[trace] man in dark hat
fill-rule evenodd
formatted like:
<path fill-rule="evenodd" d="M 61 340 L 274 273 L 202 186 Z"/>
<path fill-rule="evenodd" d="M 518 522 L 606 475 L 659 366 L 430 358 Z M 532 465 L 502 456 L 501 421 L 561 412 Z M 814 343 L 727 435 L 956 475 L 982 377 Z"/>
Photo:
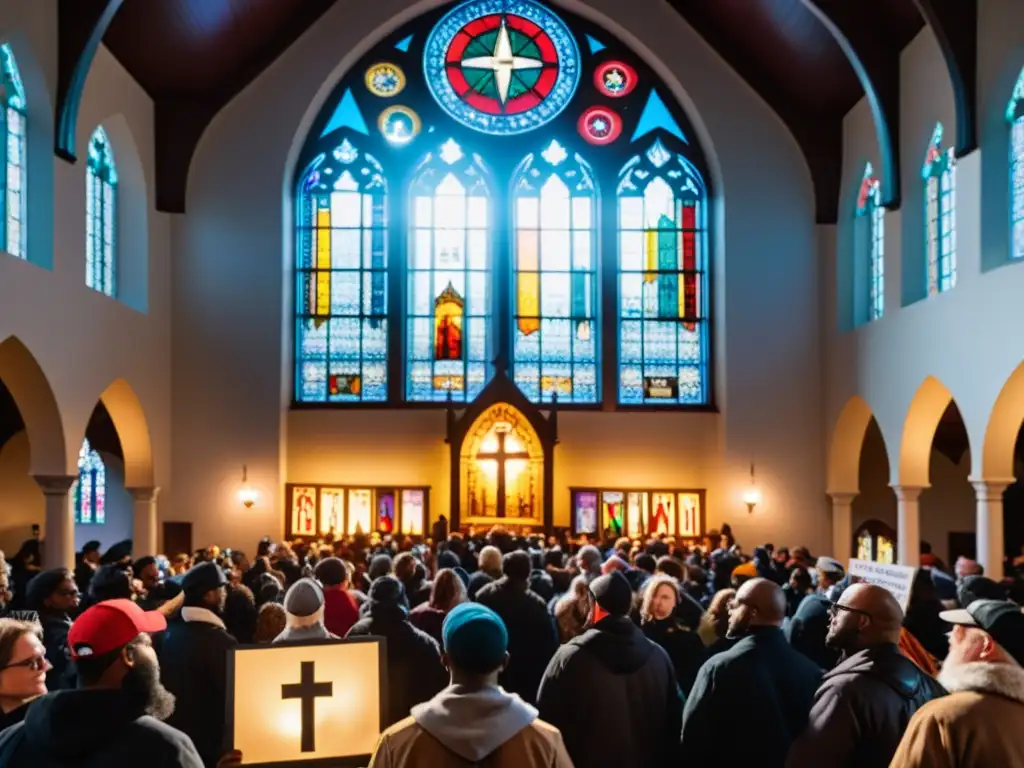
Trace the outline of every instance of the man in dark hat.
<path fill-rule="evenodd" d="M 92 540 L 85 544 L 76 559 L 76 567 L 74 573 L 74 579 L 81 594 L 88 594 L 90 582 L 99 566 L 101 542 Z"/>
<path fill-rule="evenodd" d="M 226 592 L 226 579 L 222 569 L 213 562 L 204 562 L 190 569 L 181 581 L 184 594 L 183 607 L 168 625 L 168 631 L 161 648 L 162 679 L 167 688 L 177 697 L 178 704 L 168 722 L 190 736 L 208 768 L 215 765 L 224 751 L 227 684 L 227 651 L 238 643 L 226 630 L 222 615 Z"/>
<path fill-rule="evenodd" d="M 559 648 L 549 664 L 541 682 L 537 698 L 540 717 L 560 730 L 573 763 L 578 766 L 615 765 L 623 768 L 676 765 L 683 705 L 670 658 L 661 647 L 649 640 L 629 618 L 633 600 L 632 591 L 623 573 L 615 571 L 592 580 L 589 587 L 594 599 L 590 629 Z"/>
<path fill-rule="evenodd" d="M 381 576 L 372 583 L 367 604 L 367 614 L 350 629 L 346 637 L 370 636 L 384 636 L 387 640 L 387 717 L 384 726 L 388 726 L 406 717 L 412 706 L 429 700 L 449 682 L 441 662 L 439 645 L 431 636 L 414 627 L 408 620 L 408 609 L 403 585 L 394 576 Z"/>
<path fill-rule="evenodd" d="M 100 559 L 100 565 L 131 565 L 131 560 L 133 543 L 131 539 L 127 539 L 116 543 L 107 550 Z"/>

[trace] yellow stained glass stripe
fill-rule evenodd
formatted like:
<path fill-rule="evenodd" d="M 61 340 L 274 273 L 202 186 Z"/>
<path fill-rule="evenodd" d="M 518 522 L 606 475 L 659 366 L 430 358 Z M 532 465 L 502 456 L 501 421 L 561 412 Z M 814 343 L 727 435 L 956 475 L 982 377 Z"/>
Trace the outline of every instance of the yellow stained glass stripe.
<path fill-rule="evenodd" d="M 518 232 L 518 262 L 520 270 L 517 274 L 517 307 L 516 311 L 519 316 L 517 323 L 520 332 L 527 336 L 540 330 L 540 302 L 539 298 L 540 282 L 539 272 L 533 270 L 539 270 L 539 259 L 537 233 L 529 230 Z"/>
<path fill-rule="evenodd" d="M 316 264 L 316 301 L 314 314 L 319 317 L 329 316 L 331 305 L 331 236 L 331 214 L 330 209 L 320 209 L 317 213 L 317 225 Z"/>
<path fill-rule="evenodd" d="M 645 245 L 647 269 L 655 271 L 645 273 L 645 282 L 652 283 L 657 280 L 658 260 L 658 230 L 649 230 L 646 232 Z"/>

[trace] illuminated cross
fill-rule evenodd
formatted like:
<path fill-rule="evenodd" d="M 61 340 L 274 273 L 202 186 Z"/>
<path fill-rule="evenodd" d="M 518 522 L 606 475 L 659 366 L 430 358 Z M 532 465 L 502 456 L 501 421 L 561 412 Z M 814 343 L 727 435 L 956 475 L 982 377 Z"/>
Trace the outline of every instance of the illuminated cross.
<path fill-rule="evenodd" d="M 506 445 L 507 431 L 498 431 L 496 435 L 498 444 L 496 452 L 480 453 L 476 456 L 478 460 L 495 460 L 497 464 L 497 517 L 506 517 L 506 468 L 508 460 L 527 460 L 531 457 L 526 451 L 506 452 Z"/>
<path fill-rule="evenodd" d="M 507 100 L 513 71 L 528 69 L 538 69 L 544 67 L 544 62 L 538 59 L 517 56 L 513 54 L 510 36 L 504 18 L 501 25 L 495 41 L 495 45 L 491 56 L 483 56 L 464 59 L 461 66 L 465 69 L 488 69 L 493 70 L 500 100 L 503 106 Z"/>
<path fill-rule="evenodd" d="M 282 700 L 301 699 L 301 752 L 315 752 L 315 699 L 319 697 L 333 697 L 333 686 L 332 682 L 320 683 L 315 683 L 314 662 L 302 661 L 301 666 L 301 682 L 297 684 L 282 684 Z"/>

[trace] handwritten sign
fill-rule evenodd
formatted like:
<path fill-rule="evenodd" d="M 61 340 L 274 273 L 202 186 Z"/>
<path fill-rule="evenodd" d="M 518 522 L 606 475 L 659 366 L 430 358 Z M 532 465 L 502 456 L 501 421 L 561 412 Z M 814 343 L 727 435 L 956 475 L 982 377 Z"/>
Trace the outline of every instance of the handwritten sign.
<path fill-rule="evenodd" d="M 243 753 L 245 765 L 278 766 L 366 757 L 371 754 L 382 730 L 384 689 L 382 673 L 385 657 L 384 641 L 381 637 L 354 640 L 319 641 L 268 646 L 242 646 L 232 650 L 229 657 L 229 696 L 227 713 L 233 738 L 233 747 Z"/>
<path fill-rule="evenodd" d="M 905 613 L 909 601 L 912 585 L 917 569 L 912 567 L 893 564 L 887 564 L 870 561 L 851 559 L 848 572 L 851 577 L 856 577 L 862 581 L 879 586 L 889 591 L 900 604 Z"/>

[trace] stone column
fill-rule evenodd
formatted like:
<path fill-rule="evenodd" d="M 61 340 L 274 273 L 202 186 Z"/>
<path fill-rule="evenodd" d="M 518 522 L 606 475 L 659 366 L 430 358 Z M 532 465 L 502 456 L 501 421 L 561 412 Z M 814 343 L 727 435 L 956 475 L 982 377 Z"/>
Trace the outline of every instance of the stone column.
<path fill-rule="evenodd" d="M 906 486 L 892 485 L 898 501 L 898 523 L 897 562 L 902 565 L 919 566 L 920 548 L 919 503 L 919 496 L 924 487 L 920 486 Z"/>
<path fill-rule="evenodd" d="M 135 557 L 158 554 L 157 543 L 158 538 L 157 525 L 157 507 L 156 500 L 160 488 L 127 488 L 134 500 L 133 538 L 133 553 Z"/>
<path fill-rule="evenodd" d="M 852 505 L 857 493 L 834 492 L 829 494 L 832 501 L 832 549 L 831 556 L 839 560 L 845 568 L 851 555 L 852 541 Z"/>
<path fill-rule="evenodd" d="M 43 568 L 48 569 L 63 567 L 71 569 L 75 567 L 74 511 L 71 496 L 68 492 L 79 477 L 73 475 L 38 475 L 33 477 L 45 495 L 45 537 L 43 547 Z"/>
<path fill-rule="evenodd" d="M 1015 480 L 980 480 L 969 478 L 975 490 L 976 496 L 976 558 L 984 567 L 986 576 L 998 581 L 1004 576 L 1003 566 L 1005 553 L 1004 538 L 1003 492 Z"/>

